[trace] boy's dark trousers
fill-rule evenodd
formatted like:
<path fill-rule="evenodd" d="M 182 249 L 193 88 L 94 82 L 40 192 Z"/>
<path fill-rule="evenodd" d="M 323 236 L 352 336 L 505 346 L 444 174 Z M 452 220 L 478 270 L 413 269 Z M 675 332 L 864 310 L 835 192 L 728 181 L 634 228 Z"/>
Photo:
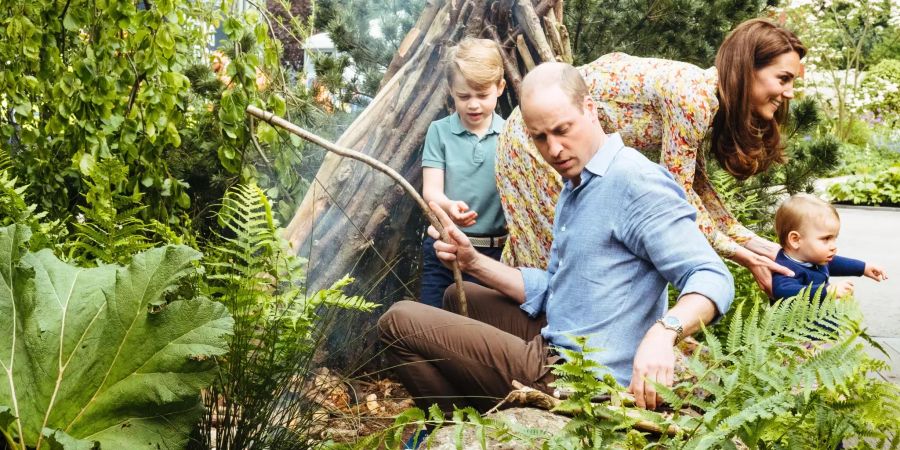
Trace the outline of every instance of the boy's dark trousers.
<path fill-rule="evenodd" d="M 454 282 L 452 271 L 443 265 L 437 257 L 433 245 L 435 240 L 427 235 L 423 242 L 423 263 L 421 279 L 421 292 L 420 299 L 421 303 L 439 308 L 442 307 L 444 290 Z M 474 247 L 481 253 L 499 261 L 502 253 L 502 246 L 500 247 Z M 463 274 L 463 280 L 481 284 L 479 280 L 467 274 Z"/>

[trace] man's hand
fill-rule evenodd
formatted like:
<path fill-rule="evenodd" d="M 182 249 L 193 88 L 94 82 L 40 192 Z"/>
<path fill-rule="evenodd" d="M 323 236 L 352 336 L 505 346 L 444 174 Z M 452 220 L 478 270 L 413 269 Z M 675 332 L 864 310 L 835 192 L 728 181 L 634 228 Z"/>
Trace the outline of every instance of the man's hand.
<path fill-rule="evenodd" d="M 677 335 L 674 331 L 666 329 L 657 323 L 653 325 L 644 337 L 639 346 L 634 357 L 632 378 L 628 389 L 634 396 L 636 405 L 641 408 L 654 409 L 661 404 L 661 399 L 658 395 L 651 381 L 667 386 L 672 386 L 674 382 L 675 351 L 673 346 Z"/>
<path fill-rule="evenodd" d="M 451 200 L 446 211 L 453 223 L 460 227 L 468 227 L 474 225 L 478 214 L 474 211 L 470 211 L 468 205 L 463 201 L 453 201 Z"/>
<path fill-rule="evenodd" d="M 827 289 L 829 293 L 834 293 L 836 299 L 840 299 L 847 298 L 852 296 L 854 291 L 854 285 L 852 281 L 846 280 L 830 284 Z"/>
<path fill-rule="evenodd" d="M 887 280 L 888 278 L 884 270 L 879 266 L 867 263 L 865 267 L 864 275 L 867 277 L 879 282 L 883 280 Z"/>
<path fill-rule="evenodd" d="M 453 261 L 457 261 L 461 270 L 465 272 L 471 268 L 480 254 L 477 251 L 472 245 L 468 238 L 453 222 L 446 212 L 435 202 L 429 202 L 429 206 L 438 219 L 441 223 L 448 235 L 450 242 L 446 242 L 442 240 L 440 234 L 433 226 L 429 226 L 428 231 L 429 236 L 435 239 L 434 247 L 437 256 L 445 266 L 450 267 Z"/>

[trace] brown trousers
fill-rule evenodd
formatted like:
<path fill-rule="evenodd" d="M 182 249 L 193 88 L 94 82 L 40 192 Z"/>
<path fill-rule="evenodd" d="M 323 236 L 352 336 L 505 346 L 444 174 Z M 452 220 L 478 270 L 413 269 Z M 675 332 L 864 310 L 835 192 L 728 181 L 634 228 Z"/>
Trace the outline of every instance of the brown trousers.
<path fill-rule="evenodd" d="M 533 320 L 511 299 L 494 290 L 466 282 L 464 286 L 468 304 L 469 318 L 458 315 L 459 305 L 454 284 L 450 286 L 444 293 L 444 309 L 439 309 L 416 302 L 402 301 L 394 304 L 377 322 L 382 342 L 386 345 L 387 360 L 421 409 L 426 409 L 434 402 L 447 414 L 452 413 L 454 407 L 472 406 L 482 412 L 488 410 L 513 389 L 511 384 L 513 380 L 546 391 L 551 390 L 546 385 L 555 379 L 547 365 L 556 363 L 561 358 L 551 353 L 547 343 L 539 333 L 546 322 L 543 316 Z"/>

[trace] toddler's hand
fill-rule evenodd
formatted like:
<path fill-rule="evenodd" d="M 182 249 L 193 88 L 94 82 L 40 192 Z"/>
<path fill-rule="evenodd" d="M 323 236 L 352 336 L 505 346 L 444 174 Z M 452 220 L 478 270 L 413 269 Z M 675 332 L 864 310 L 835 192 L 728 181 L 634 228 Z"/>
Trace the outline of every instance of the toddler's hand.
<path fill-rule="evenodd" d="M 476 223 L 477 213 L 474 211 L 469 211 L 468 205 L 462 201 L 453 201 L 450 206 L 449 210 L 447 211 L 453 223 L 460 227 L 468 227 L 473 225 Z"/>
<path fill-rule="evenodd" d="M 846 280 L 848 281 L 842 281 L 830 284 L 828 287 L 828 292 L 834 292 L 836 299 L 841 299 L 853 296 L 854 286 L 852 281 Z"/>
<path fill-rule="evenodd" d="M 879 282 L 888 278 L 885 272 L 881 267 L 867 263 L 865 267 L 864 275 L 867 277 Z"/>

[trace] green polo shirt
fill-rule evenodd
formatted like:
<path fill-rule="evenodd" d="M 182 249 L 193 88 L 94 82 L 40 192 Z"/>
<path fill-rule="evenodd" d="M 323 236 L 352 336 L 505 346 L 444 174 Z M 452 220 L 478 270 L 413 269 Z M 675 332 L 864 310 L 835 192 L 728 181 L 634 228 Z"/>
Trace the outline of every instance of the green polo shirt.
<path fill-rule="evenodd" d="M 505 120 L 494 112 L 490 127 L 483 137 L 479 138 L 463 126 L 458 114 L 454 113 L 448 117 L 432 122 L 429 127 L 424 144 L 422 166 L 444 170 L 444 194 L 452 200 L 461 200 L 467 203 L 470 209 L 478 213 L 475 225 L 463 229 L 467 234 L 487 236 L 498 236 L 506 234 L 506 223 L 501 207 L 495 179 L 495 157 L 498 138 Z"/>

